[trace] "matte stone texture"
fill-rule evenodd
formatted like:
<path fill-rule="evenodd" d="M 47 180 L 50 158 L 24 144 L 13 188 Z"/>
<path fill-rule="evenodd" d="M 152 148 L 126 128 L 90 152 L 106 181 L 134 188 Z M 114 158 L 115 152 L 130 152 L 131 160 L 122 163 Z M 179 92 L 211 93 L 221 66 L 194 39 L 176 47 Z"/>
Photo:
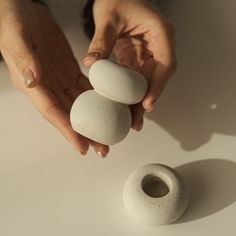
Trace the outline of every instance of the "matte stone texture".
<path fill-rule="evenodd" d="M 123 66 L 117 64 L 108 60 L 103 59 L 95 62 L 91 67 L 89 71 L 89 78 L 90 82 L 96 91 L 102 95 L 114 101 L 129 105 L 138 103 L 142 100 L 146 93 L 148 87 L 147 82 L 143 75 L 135 71 Z"/>
<path fill-rule="evenodd" d="M 70 118 L 73 129 L 80 134 L 84 136 L 100 143 L 108 145 L 112 145 L 117 143 L 124 139 L 127 135 L 130 129 L 131 125 L 131 113 L 129 107 L 126 105 L 115 102 L 104 97 L 93 90 L 88 90 L 80 95 L 75 101 L 72 106 L 70 114 Z"/>
<path fill-rule="evenodd" d="M 138 221 L 153 226 L 169 224 L 175 221 L 182 215 L 186 208 L 188 204 L 188 192 L 180 175 L 173 169 L 164 165 L 153 163 L 141 167 L 132 173 L 127 179 L 124 186 L 123 193 L 123 199 L 125 207 L 130 215 L 134 217 Z"/>

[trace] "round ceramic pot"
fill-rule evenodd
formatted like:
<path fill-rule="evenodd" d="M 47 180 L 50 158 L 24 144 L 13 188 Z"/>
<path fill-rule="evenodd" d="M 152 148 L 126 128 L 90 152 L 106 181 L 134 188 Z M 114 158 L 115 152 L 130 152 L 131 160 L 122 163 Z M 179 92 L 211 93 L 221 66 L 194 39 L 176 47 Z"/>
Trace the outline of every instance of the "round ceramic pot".
<path fill-rule="evenodd" d="M 123 196 L 124 204 L 129 214 L 139 221 L 149 225 L 162 225 L 169 224 L 175 221 L 182 215 L 186 208 L 188 204 L 188 192 L 180 175 L 173 169 L 164 165 L 153 163 L 155 164 L 149 164 L 142 167 L 133 172 L 127 179 L 124 186 L 123 192 Z"/>

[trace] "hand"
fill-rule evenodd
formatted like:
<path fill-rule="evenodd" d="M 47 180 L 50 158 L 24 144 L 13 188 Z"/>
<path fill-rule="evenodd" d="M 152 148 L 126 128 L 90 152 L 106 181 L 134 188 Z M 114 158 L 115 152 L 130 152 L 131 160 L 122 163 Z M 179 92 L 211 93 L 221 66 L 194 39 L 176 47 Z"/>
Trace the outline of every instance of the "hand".
<path fill-rule="evenodd" d="M 87 79 L 81 72 L 77 62 L 73 55 L 72 51 L 64 35 L 50 14 L 47 8 L 37 3 L 29 1 L 7 0 L 0 0 L 0 49 L 9 69 L 13 84 L 27 95 L 46 120 L 53 124 L 82 154 L 86 154 L 90 143 L 103 157 L 108 153 L 109 147 L 95 142 L 84 137 L 76 133 L 71 126 L 69 116 L 69 112 L 73 102 L 78 95 L 84 91 L 92 88 Z"/>
<path fill-rule="evenodd" d="M 95 24 L 95 33 L 84 61 L 85 66 L 91 66 L 97 60 L 103 58 L 108 58 L 113 50 L 120 64 L 127 66 L 142 73 L 147 79 L 149 84 L 149 88 L 147 93 L 142 102 L 131 107 L 132 116 L 133 118 L 132 127 L 138 131 L 142 129 L 144 111 L 151 111 L 154 107 L 154 103 L 159 97 L 162 91 L 169 79 L 176 69 L 176 64 L 174 29 L 173 25 L 157 11 L 155 11 L 147 0 L 95 0 L 93 7 L 93 13 Z"/>

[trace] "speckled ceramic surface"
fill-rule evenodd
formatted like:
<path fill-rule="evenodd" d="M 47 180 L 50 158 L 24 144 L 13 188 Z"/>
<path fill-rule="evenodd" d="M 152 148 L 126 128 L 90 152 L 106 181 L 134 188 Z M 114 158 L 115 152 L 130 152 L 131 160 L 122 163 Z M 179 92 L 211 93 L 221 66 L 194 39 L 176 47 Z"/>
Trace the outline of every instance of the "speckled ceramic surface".
<path fill-rule="evenodd" d="M 179 218 L 183 213 L 187 206 L 188 202 L 188 192 L 180 175 L 173 169 L 164 165 L 154 163 L 143 166 L 139 168 L 130 175 L 125 183 L 123 191 L 123 196 L 124 204 L 129 214 L 139 221 L 145 224 L 152 225 L 162 225 L 169 224 L 173 222 Z"/>
<path fill-rule="evenodd" d="M 166 88 L 153 112 L 146 114 L 144 121 L 144 129 L 140 133 L 130 132 L 128 137 L 120 144 L 112 146 L 107 159 L 99 158 L 91 147 L 84 158 L 59 134 L 57 130 L 42 118 L 26 96 L 19 92 L 11 85 L 8 71 L 5 64 L 0 62 L 0 138 L 1 142 L 0 155 L 0 236 L 7 236 L 206 236 L 234 236 L 236 231 L 236 192 L 235 188 L 236 172 L 236 111 L 235 107 L 236 95 L 235 63 L 236 59 L 235 47 L 236 35 L 235 25 L 236 19 L 236 1 L 192 1 L 168 1 L 164 9 L 166 15 L 178 27 L 176 36 L 178 60 L 178 70 Z M 159 162 L 176 168 L 186 182 L 191 196 L 189 207 L 181 218 L 175 223 L 162 227 L 151 227 L 133 222 L 124 208 L 122 200 L 122 191 L 125 180 L 132 171 L 148 163 Z M 81 64 L 90 43 L 83 33 L 82 21 L 79 17 L 87 0 L 48 0 L 51 11 L 67 36 L 77 59 Z M 212 109 L 212 104 L 216 104 L 216 109 Z"/>
<path fill-rule="evenodd" d="M 97 92 L 110 99 L 121 103 L 128 104 L 135 104 L 141 101 L 145 95 L 147 90 L 147 82 L 143 75 L 135 71 L 123 66 L 117 64 L 108 60 L 97 60 L 91 67 L 89 71 L 89 79 L 92 85 Z"/>
<path fill-rule="evenodd" d="M 83 93 L 77 98 L 72 107 L 70 115 L 71 123 L 74 130 L 83 135 L 91 139 L 104 144 L 111 145 L 119 142 L 126 137 L 130 129 L 131 125 L 131 114 L 128 106 L 123 104 L 117 103 L 102 96 L 93 90 L 90 90 Z"/>
<path fill-rule="evenodd" d="M 91 83 L 94 87 L 94 89 L 83 93 L 74 101 L 70 114 L 71 125 L 74 130 L 84 136 L 100 143 L 108 145 L 112 145 L 120 142 L 126 137 L 131 127 L 132 118 L 128 104 L 135 104 L 142 100 L 147 90 L 147 83 L 145 78 L 140 74 L 123 66 L 121 66 L 108 60 L 99 60 L 93 64 L 89 71 L 89 78 Z"/>

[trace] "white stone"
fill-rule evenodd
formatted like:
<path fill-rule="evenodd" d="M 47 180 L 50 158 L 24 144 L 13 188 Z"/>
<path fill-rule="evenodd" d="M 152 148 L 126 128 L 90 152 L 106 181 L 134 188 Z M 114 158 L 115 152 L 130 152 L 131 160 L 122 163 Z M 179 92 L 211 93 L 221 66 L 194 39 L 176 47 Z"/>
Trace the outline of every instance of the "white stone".
<path fill-rule="evenodd" d="M 88 90 L 80 95 L 75 101 L 72 106 L 70 114 L 70 119 L 72 127 L 75 131 L 84 136 L 100 143 L 108 145 L 116 144 L 122 140 L 126 137 L 130 129 L 131 125 L 131 115 L 129 107 L 126 105 L 115 102 L 104 97 L 99 94 L 93 90 Z"/>
<path fill-rule="evenodd" d="M 145 95 L 148 87 L 147 82 L 144 76 L 137 72 L 126 67 L 119 65 L 108 60 L 103 59 L 95 62 L 91 67 L 89 71 L 89 78 L 90 82 L 96 91 L 102 95 L 114 101 L 126 104 L 135 104 L 141 101 Z"/>
<path fill-rule="evenodd" d="M 176 220 L 182 215 L 186 208 L 188 204 L 188 192 L 180 175 L 173 169 L 164 165 L 153 163 L 141 167 L 132 173 L 127 179 L 124 186 L 123 193 L 123 199 L 125 207 L 130 215 L 134 217 L 138 222 L 143 222 L 144 224 L 153 225 L 151 226 L 170 224 Z"/>

